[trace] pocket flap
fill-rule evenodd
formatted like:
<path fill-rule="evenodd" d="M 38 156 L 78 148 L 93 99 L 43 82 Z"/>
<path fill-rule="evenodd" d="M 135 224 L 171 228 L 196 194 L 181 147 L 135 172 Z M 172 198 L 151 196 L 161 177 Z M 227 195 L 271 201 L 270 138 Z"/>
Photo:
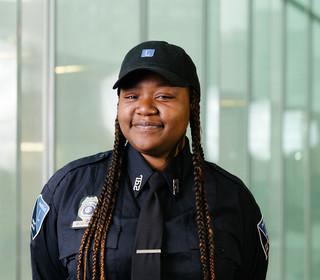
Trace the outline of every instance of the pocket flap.
<path fill-rule="evenodd" d="M 238 265 L 242 264 L 241 263 L 241 259 L 239 243 L 237 239 L 231 234 L 228 232 L 217 229 L 215 229 L 216 250 L 216 254 L 219 259 L 227 259 L 233 262 Z"/>
<path fill-rule="evenodd" d="M 107 242 L 106 247 L 109 248 L 116 249 L 118 248 L 118 244 L 119 236 L 121 230 L 121 226 L 117 225 L 112 225 L 109 231 L 107 238 Z"/>
<path fill-rule="evenodd" d="M 70 228 L 65 230 L 60 241 L 59 242 L 59 253 L 60 259 L 66 258 L 67 257 L 78 253 L 79 251 L 80 246 L 83 234 L 84 234 L 85 229 L 74 229 Z M 107 237 L 106 246 L 108 248 L 115 249 L 118 247 L 118 243 L 119 235 L 121 230 L 121 226 L 117 225 L 112 225 L 110 229 Z"/>

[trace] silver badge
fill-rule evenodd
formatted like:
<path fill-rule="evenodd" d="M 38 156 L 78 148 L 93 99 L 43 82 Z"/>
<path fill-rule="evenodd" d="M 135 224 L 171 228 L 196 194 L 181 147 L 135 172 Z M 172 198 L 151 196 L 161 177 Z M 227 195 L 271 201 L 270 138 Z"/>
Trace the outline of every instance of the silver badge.
<path fill-rule="evenodd" d="M 78 216 L 76 221 L 73 221 L 72 226 L 72 228 L 76 229 L 79 228 L 83 228 L 88 227 L 90 220 L 94 212 L 96 206 L 98 202 L 98 198 L 95 196 L 87 196 L 89 197 L 84 197 L 86 198 L 82 200 L 80 206 L 78 210 Z"/>

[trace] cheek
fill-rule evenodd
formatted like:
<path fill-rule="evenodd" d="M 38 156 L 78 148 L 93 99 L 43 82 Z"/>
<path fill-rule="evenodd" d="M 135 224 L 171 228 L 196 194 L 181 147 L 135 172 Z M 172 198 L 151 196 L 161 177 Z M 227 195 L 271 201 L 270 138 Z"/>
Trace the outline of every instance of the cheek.
<path fill-rule="evenodd" d="M 130 110 L 126 107 L 120 104 L 119 103 L 117 115 L 120 127 L 124 127 L 127 123 L 130 123 Z"/>
<path fill-rule="evenodd" d="M 170 128 L 170 133 L 172 133 L 172 136 L 180 138 L 186 131 L 189 123 L 189 111 L 184 109 L 177 111 L 177 108 L 175 112 L 175 113 L 170 116 L 172 116 L 171 120 L 168 120 L 167 123 L 169 130 Z"/>
<path fill-rule="evenodd" d="M 130 117 L 128 116 L 128 112 L 119 106 L 117 115 L 118 121 L 120 128 L 121 131 L 126 138 L 127 138 L 128 132 L 130 125 Z"/>
<path fill-rule="evenodd" d="M 185 129 L 188 125 L 190 117 L 190 112 L 189 107 L 185 108 L 181 108 L 181 111 L 180 109 L 177 119 L 178 123 L 179 121 L 180 126 L 185 127 Z"/>

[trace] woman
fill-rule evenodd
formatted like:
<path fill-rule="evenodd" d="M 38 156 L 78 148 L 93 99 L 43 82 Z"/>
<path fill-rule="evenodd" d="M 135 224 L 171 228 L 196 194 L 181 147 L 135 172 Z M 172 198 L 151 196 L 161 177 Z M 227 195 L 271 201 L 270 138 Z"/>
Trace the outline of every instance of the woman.
<path fill-rule="evenodd" d="M 150 279 L 154 280 L 189 279 L 237 279 L 256 280 L 265 279 L 268 260 L 268 239 L 260 210 L 250 192 L 239 179 L 216 165 L 205 161 L 200 138 L 200 86 L 194 63 L 182 48 L 162 41 L 149 41 L 140 44 L 129 51 L 121 66 L 119 78 L 113 87 L 118 89 L 118 110 L 115 126 L 114 150 L 78 160 L 70 163 L 56 173 L 48 182 L 36 202 L 31 229 L 32 240 L 31 245 L 33 279 Z M 189 122 L 192 136 L 192 154 L 189 149 L 189 141 L 185 135 Z"/>

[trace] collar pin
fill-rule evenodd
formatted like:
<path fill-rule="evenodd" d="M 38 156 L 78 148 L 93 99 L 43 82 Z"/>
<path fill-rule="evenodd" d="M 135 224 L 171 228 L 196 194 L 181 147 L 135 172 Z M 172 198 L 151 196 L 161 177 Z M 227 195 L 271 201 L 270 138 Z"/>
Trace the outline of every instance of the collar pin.
<path fill-rule="evenodd" d="M 138 192 L 140 191 L 143 177 L 142 173 L 141 175 L 135 178 L 135 180 L 133 188 L 134 191 Z"/>
<path fill-rule="evenodd" d="M 178 195 L 179 191 L 179 179 L 173 179 L 173 195 L 176 196 Z"/>

